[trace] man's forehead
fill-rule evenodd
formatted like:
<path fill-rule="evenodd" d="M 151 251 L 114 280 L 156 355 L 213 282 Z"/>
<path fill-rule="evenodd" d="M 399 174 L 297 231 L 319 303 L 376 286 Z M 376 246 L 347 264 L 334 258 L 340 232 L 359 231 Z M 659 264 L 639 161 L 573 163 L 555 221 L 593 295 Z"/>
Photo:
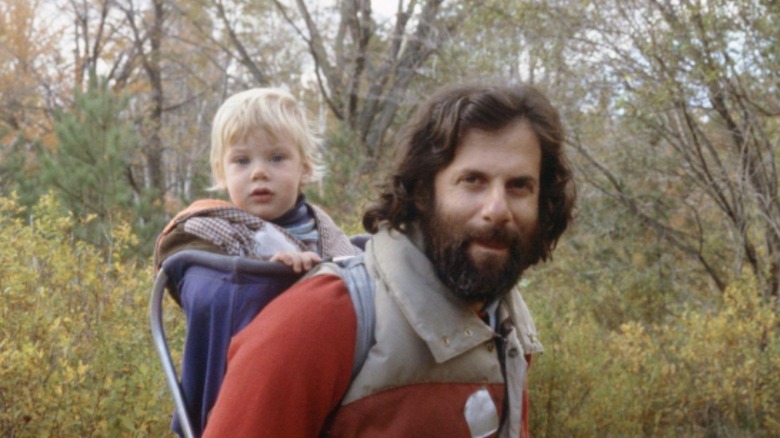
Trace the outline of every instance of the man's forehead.
<path fill-rule="evenodd" d="M 541 148 L 538 136 L 529 122 L 524 119 L 520 119 L 497 130 L 488 130 L 476 128 L 471 128 L 461 136 L 450 161 L 445 168 L 455 164 L 462 166 L 467 166 L 471 163 L 478 163 L 482 161 L 489 161 L 495 155 L 500 155 L 508 158 L 527 157 L 531 159 L 537 155 L 541 155 Z"/>

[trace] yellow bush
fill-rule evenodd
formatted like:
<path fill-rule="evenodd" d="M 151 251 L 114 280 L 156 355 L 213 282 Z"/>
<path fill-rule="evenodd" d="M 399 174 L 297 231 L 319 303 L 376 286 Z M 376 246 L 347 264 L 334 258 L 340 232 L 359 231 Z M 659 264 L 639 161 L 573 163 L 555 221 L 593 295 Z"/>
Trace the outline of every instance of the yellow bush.
<path fill-rule="evenodd" d="M 112 247 L 101 250 L 72 239 L 70 232 L 76 224 L 76 218 L 61 215 L 59 207 L 52 197 L 45 197 L 30 215 L 24 214 L 12 199 L 0 198 L 0 288 L 2 300 L 0 304 L 0 435 L 12 437 L 162 436 L 167 433 L 172 405 L 149 337 L 148 306 L 151 272 L 125 255 L 133 239 L 127 226 L 116 227 L 111 237 Z"/>
<path fill-rule="evenodd" d="M 727 291 L 719 308 L 708 310 L 685 308 L 674 318 L 652 325 L 630 322 L 613 331 L 597 326 L 588 312 L 581 309 L 562 310 L 560 305 L 545 305 L 540 297 L 533 302 L 540 328 L 547 352 L 537 360 L 531 372 L 532 415 L 538 417 L 532 425 L 537 436 L 722 436 L 746 437 L 780 436 L 780 424 L 776 415 L 780 410 L 780 322 L 776 305 L 762 301 L 758 288 L 749 277 L 735 282 Z"/>
<path fill-rule="evenodd" d="M 722 307 L 714 312 L 686 309 L 674 322 L 644 330 L 628 327 L 612 337 L 611 350 L 620 363 L 628 365 L 624 370 L 626 379 L 642 383 L 638 400 L 630 418 L 644 426 L 644 430 L 651 433 L 662 431 L 701 435 L 724 434 L 731 436 L 777 436 L 780 431 L 775 415 L 780 409 L 780 343 L 777 330 L 779 321 L 774 305 L 762 302 L 758 288 L 748 277 L 733 284 L 725 293 Z M 632 349 L 632 345 L 641 345 L 641 355 Z"/>

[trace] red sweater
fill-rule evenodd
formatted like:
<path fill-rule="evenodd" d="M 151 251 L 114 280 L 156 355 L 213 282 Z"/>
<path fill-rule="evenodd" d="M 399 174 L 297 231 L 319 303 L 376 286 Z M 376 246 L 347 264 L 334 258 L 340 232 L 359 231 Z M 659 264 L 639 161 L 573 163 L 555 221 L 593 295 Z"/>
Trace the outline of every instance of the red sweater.
<path fill-rule="evenodd" d="M 330 275 L 322 275 L 297 284 L 267 306 L 260 315 L 233 339 L 228 354 L 228 368 L 217 402 L 210 415 L 204 437 L 315 437 L 319 435 L 329 415 L 338 405 L 350 382 L 356 337 L 356 318 L 347 289 L 340 278 Z"/>

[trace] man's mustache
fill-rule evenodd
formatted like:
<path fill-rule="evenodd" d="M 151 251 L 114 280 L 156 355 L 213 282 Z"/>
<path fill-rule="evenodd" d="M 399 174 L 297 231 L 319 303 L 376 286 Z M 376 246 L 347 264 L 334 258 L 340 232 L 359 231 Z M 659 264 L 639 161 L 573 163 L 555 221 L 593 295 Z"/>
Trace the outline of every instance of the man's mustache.
<path fill-rule="evenodd" d="M 511 230 L 504 227 L 497 227 L 491 226 L 474 229 L 467 229 L 462 237 L 462 242 L 463 244 L 475 241 L 484 242 L 489 244 L 511 248 L 519 244 L 521 240 L 520 232 Z"/>

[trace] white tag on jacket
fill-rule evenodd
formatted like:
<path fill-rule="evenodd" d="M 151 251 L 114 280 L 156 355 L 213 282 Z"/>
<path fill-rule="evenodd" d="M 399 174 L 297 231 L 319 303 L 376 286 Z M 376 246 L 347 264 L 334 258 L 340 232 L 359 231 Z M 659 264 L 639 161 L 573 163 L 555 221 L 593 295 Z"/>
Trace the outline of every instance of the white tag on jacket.
<path fill-rule="evenodd" d="M 497 409 L 487 389 L 482 388 L 469 396 L 464 409 L 464 414 L 470 430 L 472 438 L 481 438 L 486 437 L 496 432 L 499 427 L 499 418 Z"/>

